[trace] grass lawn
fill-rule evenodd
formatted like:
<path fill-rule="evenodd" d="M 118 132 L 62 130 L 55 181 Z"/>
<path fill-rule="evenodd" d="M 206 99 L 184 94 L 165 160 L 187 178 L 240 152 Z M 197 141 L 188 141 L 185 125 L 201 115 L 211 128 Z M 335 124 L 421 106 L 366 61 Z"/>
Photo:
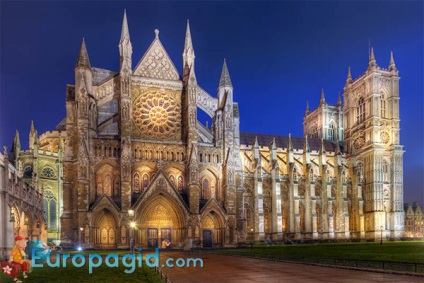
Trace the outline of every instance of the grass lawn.
<path fill-rule="evenodd" d="M 277 258 L 289 260 L 311 262 L 333 265 L 341 265 L 385 269 L 408 271 L 415 272 L 415 265 L 405 264 L 408 263 L 420 263 L 417 267 L 417 272 L 424 273 L 424 241 L 412 241 L 410 242 L 384 242 L 382 246 L 380 243 L 336 243 L 314 244 L 276 245 L 255 245 L 253 249 L 248 248 L 244 249 L 228 249 L 215 251 L 222 254 L 231 254 L 260 257 L 273 258 Z M 336 262 L 335 259 L 344 259 Z M 389 262 L 400 262 L 395 264 Z"/>
<path fill-rule="evenodd" d="M 104 262 L 99 268 L 93 268 L 93 273 L 89 275 L 88 264 L 87 260 L 85 266 L 80 268 L 74 267 L 70 261 L 67 262 L 67 267 L 54 268 L 50 267 L 45 263 L 43 268 L 34 268 L 33 272 L 29 274 L 28 279 L 23 279 L 21 272 L 18 278 L 24 282 L 35 282 L 39 283 L 62 282 L 66 283 L 101 282 L 111 283 L 126 282 L 163 282 L 155 272 L 154 270 L 144 265 L 140 268 L 136 267 L 134 272 L 131 274 L 126 274 L 124 270 L 129 269 L 122 265 L 122 261 L 119 259 L 119 267 L 113 268 L 106 266 Z M 14 283 L 13 279 L 0 272 L 0 282 L 5 283 Z M 120 252 L 114 251 L 108 251 L 111 253 L 116 253 L 121 254 Z M 95 251 L 90 253 L 96 253 Z M 65 251 L 64 253 L 69 253 Z"/>

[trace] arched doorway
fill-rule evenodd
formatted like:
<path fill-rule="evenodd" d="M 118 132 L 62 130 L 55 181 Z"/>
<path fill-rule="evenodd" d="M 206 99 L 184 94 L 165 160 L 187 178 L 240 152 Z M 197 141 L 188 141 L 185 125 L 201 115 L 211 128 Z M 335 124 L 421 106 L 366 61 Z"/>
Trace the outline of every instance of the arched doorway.
<path fill-rule="evenodd" d="M 175 247 L 179 241 L 183 241 L 186 236 L 186 232 L 184 228 L 184 220 L 182 209 L 171 199 L 163 194 L 158 194 L 157 196 L 153 196 L 150 201 L 148 200 L 144 203 L 146 204 L 137 215 L 135 233 L 136 245 L 139 245 L 150 248 L 164 248 L 165 241 L 171 241 Z"/>
<path fill-rule="evenodd" d="M 116 241 L 116 221 L 114 217 L 110 211 L 104 208 L 99 214 L 95 223 L 94 232 L 94 244 L 100 247 L 105 248 L 110 248 L 115 247 Z"/>
<path fill-rule="evenodd" d="M 225 230 L 220 219 L 219 215 L 214 211 L 210 211 L 203 219 L 202 224 L 203 232 L 202 230 L 203 242 L 203 247 L 212 247 L 222 245 L 224 242 L 224 238 Z"/>

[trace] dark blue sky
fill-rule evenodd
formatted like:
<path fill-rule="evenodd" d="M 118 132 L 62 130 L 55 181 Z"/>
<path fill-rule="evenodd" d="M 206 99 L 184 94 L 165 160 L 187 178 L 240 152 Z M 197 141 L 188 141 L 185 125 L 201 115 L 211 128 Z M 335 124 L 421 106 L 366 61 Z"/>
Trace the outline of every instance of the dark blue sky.
<path fill-rule="evenodd" d="M 38 133 L 53 129 L 65 115 L 65 84 L 74 84 L 74 69 L 82 38 L 85 38 L 92 66 L 119 71 L 119 43 L 123 12 L 126 7 L 133 50 L 133 68 L 137 64 L 154 38 L 154 28 L 161 30 L 159 36 L 177 68 L 181 72 L 181 57 L 184 43 L 186 20 L 190 19 L 191 30 L 196 57 L 196 74 L 199 84 L 215 97 L 223 61 L 226 57 L 234 89 L 234 99 L 239 102 L 242 131 L 281 135 L 303 136 L 302 124 L 306 99 L 312 109 L 318 105 L 322 88 L 324 88 L 327 102 L 336 104 L 338 91 L 343 91 L 348 65 L 356 79 L 367 69 L 369 40 L 374 48 L 377 64 L 382 67 L 388 67 L 390 51 L 393 51 L 400 77 L 401 115 L 401 143 L 405 145 L 404 168 L 405 202 L 419 201 L 424 204 L 424 177 L 423 52 L 423 3 L 399 1 L 307 2 L 103 2 L 10 2 L 0 1 L 1 50 L 0 75 L 0 145 L 11 145 L 15 130 L 19 130 L 23 147 L 27 149 L 30 121 L 34 120 Z"/>

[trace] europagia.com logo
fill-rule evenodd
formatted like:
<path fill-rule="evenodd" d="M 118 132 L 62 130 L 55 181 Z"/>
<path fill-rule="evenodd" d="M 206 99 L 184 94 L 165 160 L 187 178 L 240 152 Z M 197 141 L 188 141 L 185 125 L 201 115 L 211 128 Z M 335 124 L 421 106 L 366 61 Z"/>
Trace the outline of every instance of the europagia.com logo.
<path fill-rule="evenodd" d="M 62 267 L 66 269 L 69 258 L 71 263 L 74 267 L 80 268 L 84 266 L 88 263 L 89 274 L 93 274 L 93 269 L 100 267 L 103 263 L 110 268 L 114 268 L 119 267 L 121 263 L 126 269 L 123 271 L 128 274 L 132 274 L 136 268 L 141 268 L 143 265 L 143 253 L 135 254 L 126 254 L 120 257 L 118 254 L 109 254 L 104 258 L 98 254 L 88 254 L 88 260 L 86 255 L 78 253 L 71 256 L 70 254 L 56 254 L 56 258 L 55 262 L 52 262 L 51 258 L 47 257 L 46 263 L 49 267 L 58 268 Z M 161 267 L 165 267 L 172 268 L 176 267 L 180 268 L 189 267 L 203 267 L 203 260 L 200 258 L 167 258 L 165 262 Z M 149 267 L 160 267 L 159 262 L 159 250 L 157 247 L 154 253 L 147 255 L 144 259 L 145 265 Z M 32 264 L 33 268 L 40 268 L 44 267 L 44 263 L 37 263 L 35 262 L 41 260 L 41 256 L 35 254 L 43 249 L 36 248 L 32 250 Z M 139 249 L 140 253 L 143 250 Z"/>

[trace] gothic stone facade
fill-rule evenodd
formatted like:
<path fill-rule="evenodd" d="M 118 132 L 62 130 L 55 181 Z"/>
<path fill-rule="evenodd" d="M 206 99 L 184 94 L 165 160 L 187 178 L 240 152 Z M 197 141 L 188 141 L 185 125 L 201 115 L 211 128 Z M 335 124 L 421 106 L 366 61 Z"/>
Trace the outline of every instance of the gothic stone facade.
<path fill-rule="evenodd" d="M 37 239 L 46 242 L 47 238 L 47 226 L 43 214 L 43 197 L 42 190 L 36 189 L 32 183 L 26 183 L 23 178 L 23 167 L 15 168 L 9 161 L 6 149 L 3 156 L 0 152 L 0 261 L 8 260 L 10 252 L 15 243 L 15 236 L 22 235 L 31 239 Z"/>
<path fill-rule="evenodd" d="M 182 76 L 176 69 L 160 40 L 158 30 L 151 45 L 133 70 L 132 65 L 132 47 L 125 14 L 119 43 L 120 65 L 119 73 L 91 66 L 86 46 L 83 40 L 75 71 L 75 84 L 66 86 L 66 117 L 57 128 L 65 140 L 63 153 L 58 154 L 57 177 L 63 164 L 63 212 L 61 216 L 61 238 L 63 243 L 82 242 L 89 247 L 127 247 L 133 236 L 138 246 L 155 247 L 166 238 L 176 243 L 190 236 L 198 246 L 234 246 L 247 241 L 321 239 L 353 239 L 378 240 L 382 228 L 387 239 L 398 239 L 403 233 L 403 204 L 402 147 L 399 140 L 399 77 L 392 55 L 388 69 L 378 67 L 371 52 L 366 73 L 355 80 L 348 74 L 343 94 L 345 104 L 327 105 L 323 91 L 320 106 L 312 112 L 307 108 L 304 120 L 304 138 L 243 133 L 239 129 L 240 119 L 238 105 L 234 100 L 232 84 L 225 60 L 216 97 L 209 94 L 197 84 L 195 72 L 195 56 L 188 22 L 183 53 Z M 210 128 L 197 121 L 197 109 L 203 110 L 213 120 Z M 133 217 L 128 214 L 129 209 L 136 211 Z M 128 224 L 135 222 L 134 231 Z"/>
<path fill-rule="evenodd" d="M 65 141 L 65 131 L 61 134 L 60 130 L 64 128 L 61 124 L 55 130 L 44 133 L 39 137 L 32 121 L 29 136 L 29 150 L 22 150 L 20 142 L 20 136 L 18 130 L 16 133 L 9 158 L 10 162 L 22 170 L 22 178 L 25 183 L 30 184 L 36 189 L 43 192 L 43 216 L 47 223 L 48 231 L 47 236 L 49 240 L 60 240 L 60 217 L 62 209 L 63 173 L 63 164 L 62 160 L 63 156 L 63 145 Z"/>

